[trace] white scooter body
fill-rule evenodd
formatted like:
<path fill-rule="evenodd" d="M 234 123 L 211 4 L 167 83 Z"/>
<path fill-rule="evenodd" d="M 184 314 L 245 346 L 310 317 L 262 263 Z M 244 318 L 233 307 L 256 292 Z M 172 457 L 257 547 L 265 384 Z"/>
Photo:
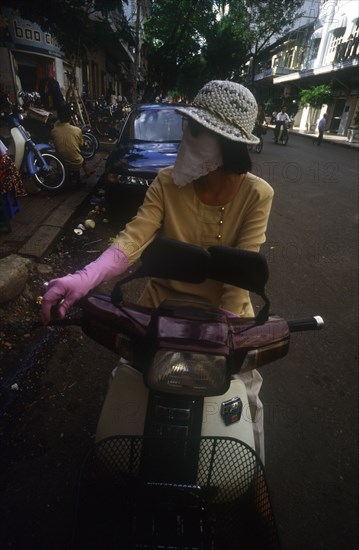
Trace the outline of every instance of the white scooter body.
<path fill-rule="evenodd" d="M 58 192 L 66 185 L 66 173 L 64 164 L 53 149 L 48 143 L 35 143 L 31 138 L 30 134 L 21 124 L 21 118 L 17 113 L 13 112 L 12 114 L 0 116 L 5 122 L 2 128 L 6 128 L 6 142 L 10 141 L 8 148 L 8 155 L 12 157 L 15 165 L 21 176 L 28 178 L 35 177 L 36 185 L 42 189 L 51 192 Z"/>
<path fill-rule="evenodd" d="M 321 324 L 314 318 L 291 321 L 269 316 L 270 303 L 265 294 L 259 275 L 265 275 L 266 265 L 257 254 L 230 248 L 214 247 L 206 253 L 187 244 L 159 237 L 151 243 L 141 257 L 140 276 L 157 276 L 159 267 L 160 274 L 171 279 L 200 281 L 210 274 L 225 283 L 256 290 L 266 303 L 255 319 L 227 319 L 227 325 L 217 311 L 202 304 L 197 309 L 184 303 L 181 308 L 169 300 L 156 312 L 126 303 L 115 286 L 112 297 L 91 296 L 81 304 L 84 312 L 83 329 L 85 334 L 134 364 L 139 370 L 122 361 L 112 377 L 97 427 L 96 444 L 87 457 L 82 469 L 75 548 L 183 548 L 230 549 L 245 548 L 280 549 L 262 464 L 254 451 L 254 437 L 257 433 L 251 420 L 247 394 L 256 389 L 255 372 L 250 386 L 249 371 L 285 356 L 288 350 L 290 332 L 319 329 Z M 226 393 L 201 399 L 201 395 L 224 391 L 227 386 L 229 370 L 235 361 L 247 375 L 233 378 Z M 222 359 L 219 364 L 208 362 L 209 353 Z M 147 369 L 146 374 L 150 390 L 144 384 L 141 366 Z M 113 535 L 117 544 L 110 546 L 103 541 Z M 136 278 L 136 274 L 120 280 L 118 286 Z M 199 363 L 198 353 L 206 357 L 208 364 Z M 242 414 L 235 408 L 242 400 Z M 92 545 L 96 537 L 100 541 L 98 546 Z M 190 386 L 194 396 L 186 395 Z M 128 532 L 125 544 L 121 538 Z M 230 358 L 225 366 L 223 357 Z M 99 534 L 98 525 L 104 525 Z"/>
<path fill-rule="evenodd" d="M 143 436 L 146 416 L 149 391 L 144 384 L 142 374 L 137 371 L 127 364 L 120 364 L 114 372 L 101 413 L 97 428 L 96 437 L 97 442 L 108 437 L 117 436 Z M 204 398 L 201 436 L 232 438 L 245 443 L 255 451 L 254 436 L 245 386 L 242 380 L 236 378 L 231 381 L 228 391 L 222 395 Z M 200 477 L 201 472 L 210 470 L 220 480 L 217 485 L 218 495 L 218 501 L 227 501 L 228 497 L 226 489 L 227 480 L 233 477 L 233 464 L 215 461 L 210 464 L 211 459 L 207 453 L 202 453 L 197 464 L 197 476 Z M 240 397 L 243 405 L 240 420 L 229 425 L 225 425 L 221 412 L 221 404 L 235 397 Z M 240 492 L 247 490 L 254 474 L 254 462 L 248 464 L 247 476 L 243 479 L 239 479 L 237 485 Z M 130 471 L 130 464 L 127 465 Z"/>
<path fill-rule="evenodd" d="M 148 397 L 148 390 L 144 384 L 142 374 L 128 365 L 120 363 L 115 371 L 114 376 L 110 383 L 110 388 L 102 409 L 97 428 L 96 441 L 115 435 L 128 435 L 143 436 Z M 254 437 L 247 395 L 244 383 L 238 378 L 233 378 L 226 394 L 204 398 L 204 403 L 201 436 L 231 437 L 242 441 L 255 450 Z M 226 426 L 221 415 L 221 404 L 235 397 L 240 397 L 243 407 L 241 417 L 239 421 Z"/>
<path fill-rule="evenodd" d="M 18 128 L 11 128 L 11 132 L 12 142 L 9 148 L 8 153 L 14 156 L 14 161 L 16 168 L 20 171 L 24 159 L 25 151 L 26 141 Z"/>

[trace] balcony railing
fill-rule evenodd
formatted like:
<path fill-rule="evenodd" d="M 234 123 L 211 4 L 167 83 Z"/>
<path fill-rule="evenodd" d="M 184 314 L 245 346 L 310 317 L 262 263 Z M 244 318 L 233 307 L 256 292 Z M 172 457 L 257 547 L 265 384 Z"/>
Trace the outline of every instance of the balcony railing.
<path fill-rule="evenodd" d="M 348 60 L 353 59 L 359 56 L 359 35 L 337 45 L 333 62 L 338 63 Z"/>

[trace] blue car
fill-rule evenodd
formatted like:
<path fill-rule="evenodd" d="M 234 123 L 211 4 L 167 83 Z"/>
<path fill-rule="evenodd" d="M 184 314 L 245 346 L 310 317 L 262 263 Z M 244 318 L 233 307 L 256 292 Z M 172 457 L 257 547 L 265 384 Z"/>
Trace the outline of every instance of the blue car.
<path fill-rule="evenodd" d="M 144 104 L 135 106 L 128 116 L 114 150 L 110 154 L 106 162 L 105 179 L 106 200 L 109 210 L 115 214 L 120 225 L 124 225 L 136 214 L 138 207 L 142 204 L 146 191 L 160 169 L 174 164 L 179 146 L 182 138 L 182 115 L 176 112 L 176 104 Z"/>

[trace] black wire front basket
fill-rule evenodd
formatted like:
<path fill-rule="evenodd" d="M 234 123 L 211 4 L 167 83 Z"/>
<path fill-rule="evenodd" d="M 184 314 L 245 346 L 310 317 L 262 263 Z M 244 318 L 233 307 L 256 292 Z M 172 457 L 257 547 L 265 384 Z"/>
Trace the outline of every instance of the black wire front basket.
<path fill-rule="evenodd" d="M 112 549 L 225 550 L 274 550 L 280 547 L 262 464 L 252 449 L 245 444 L 234 439 L 205 437 L 194 440 L 173 441 L 178 460 L 169 461 L 166 453 L 167 439 L 119 436 L 103 440 L 96 445 L 86 458 L 81 471 L 74 532 L 73 549 Z M 198 451 L 195 465 L 187 479 L 180 474 L 182 459 L 179 445 L 187 450 L 194 446 Z"/>

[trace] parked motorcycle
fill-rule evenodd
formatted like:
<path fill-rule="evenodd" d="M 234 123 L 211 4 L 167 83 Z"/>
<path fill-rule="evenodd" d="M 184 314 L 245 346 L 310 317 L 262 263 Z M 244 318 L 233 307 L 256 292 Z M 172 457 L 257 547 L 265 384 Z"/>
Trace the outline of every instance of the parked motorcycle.
<path fill-rule="evenodd" d="M 38 92 L 20 92 L 19 96 L 24 103 L 24 108 L 26 112 L 26 116 L 23 121 L 23 126 L 28 130 L 35 140 L 41 141 L 45 141 L 51 144 L 52 140 L 51 135 L 51 131 L 57 119 L 52 115 L 41 108 L 41 100 Z M 82 125 L 73 105 L 73 115 L 71 123 L 81 128 L 83 136 L 83 144 L 81 147 L 81 153 L 85 160 L 91 160 L 95 155 L 99 149 L 99 141 L 90 125 Z"/>
<path fill-rule="evenodd" d="M 109 105 L 99 102 L 95 102 L 91 109 L 88 110 L 91 122 L 95 132 L 99 138 L 115 140 L 118 137 L 124 121 L 124 113 L 121 105 Z"/>
<path fill-rule="evenodd" d="M 99 149 L 100 145 L 99 140 L 90 126 L 86 126 L 81 128 L 83 136 L 83 144 L 81 147 L 81 154 L 85 160 L 91 160 L 95 156 Z"/>
<path fill-rule="evenodd" d="M 48 143 L 35 143 L 31 138 L 31 134 L 22 126 L 22 117 L 19 107 L 11 104 L 8 99 L 6 104 L 2 102 L 2 113 L 0 117 L 0 131 L 1 137 L 8 149 L 8 154 L 14 158 L 15 164 L 21 175 L 25 178 L 33 177 L 38 187 L 49 192 L 58 192 L 64 190 L 66 179 L 66 174 L 64 165 L 52 145 Z"/>
<path fill-rule="evenodd" d="M 117 401 L 105 401 L 98 424 L 95 445 L 86 458 L 80 476 L 73 548 L 200 549 L 276 549 L 280 546 L 262 463 L 255 453 L 253 426 L 245 386 L 238 374 L 272 362 L 288 354 L 290 332 L 319 329 L 324 324 L 320 317 L 290 321 L 269 314 L 270 302 L 264 293 L 269 271 L 265 257 L 259 253 L 218 246 L 205 249 L 159 237 L 142 254 L 140 267 L 115 285 L 112 296 L 91 294 L 81 301 L 82 318 L 63 320 L 65 324 L 80 324 L 87 335 L 122 357 L 115 377 Z M 195 283 L 211 278 L 255 292 L 263 299 L 264 305 L 256 318 L 240 318 L 227 315 L 224 311 L 205 303 L 168 300 L 155 309 L 124 302 L 121 289 L 124 284 L 139 277 L 160 277 Z"/>

